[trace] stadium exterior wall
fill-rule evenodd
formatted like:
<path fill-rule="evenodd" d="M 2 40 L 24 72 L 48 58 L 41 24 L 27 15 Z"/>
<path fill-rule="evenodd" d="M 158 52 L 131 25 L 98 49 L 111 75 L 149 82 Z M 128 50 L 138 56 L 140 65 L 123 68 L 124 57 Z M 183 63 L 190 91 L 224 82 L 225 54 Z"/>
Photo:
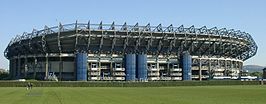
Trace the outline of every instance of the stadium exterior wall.
<path fill-rule="evenodd" d="M 4 53 L 5 57 L 9 59 L 10 63 L 10 73 L 12 79 L 27 78 L 32 79 L 45 80 L 53 76 L 57 76 L 59 80 L 98 81 L 102 80 L 109 81 L 124 81 L 147 80 L 153 81 L 180 80 L 205 80 L 220 77 L 230 77 L 230 79 L 234 79 L 240 75 L 244 61 L 256 54 L 257 50 L 257 46 L 255 42 L 248 33 L 232 30 L 212 28 L 208 30 L 206 27 L 196 28 L 193 26 L 186 28 L 182 26 L 178 27 L 171 26 L 164 27 L 160 24 L 157 26 L 151 26 L 148 23 L 146 26 L 132 25 L 115 25 L 115 23 L 109 24 L 90 24 L 90 22 L 86 24 L 76 22 L 73 24 L 59 25 L 55 27 L 45 27 L 45 29 L 39 31 L 35 30 L 31 33 L 25 33 L 12 39 L 8 45 Z M 184 52 L 187 51 L 187 55 L 182 53 Z"/>

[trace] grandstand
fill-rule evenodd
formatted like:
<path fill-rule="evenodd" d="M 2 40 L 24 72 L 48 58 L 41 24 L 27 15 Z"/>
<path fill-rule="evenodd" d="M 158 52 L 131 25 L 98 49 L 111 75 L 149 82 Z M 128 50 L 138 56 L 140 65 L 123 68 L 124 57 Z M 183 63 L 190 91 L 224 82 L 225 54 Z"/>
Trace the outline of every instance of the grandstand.
<path fill-rule="evenodd" d="M 223 28 L 219 29 L 215 27 L 213 28 L 208 28 L 205 26 L 198 28 L 192 26 L 187 28 L 182 25 L 177 27 L 170 25 L 165 27 L 160 24 L 156 26 L 147 25 L 141 26 L 137 23 L 134 25 L 129 25 L 126 23 L 117 26 L 114 22 L 110 24 L 104 24 L 101 22 L 97 24 L 74 22 L 76 23 L 62 25 L 61 22 L 58 26 L 52 27 L 45 26 L 43 30 L 34 30 L 30 33 L 24 33 L 13 38 L 8 45 L 4 53 L 6 58 L 10 61 L 10 67 L 11 78 L 15 79 L 24 78 L 31 78 L 41 80 L 45 80 L 52 76 L 56 76 L 58 80 L 89 81 L 151 81 L 184 80 L 204 80 L 222 77 L 232 79 L 238 78 L 242 70 L 243 62 L 256 54 L 258 48 L 255 42 L 249 33 Z"/>

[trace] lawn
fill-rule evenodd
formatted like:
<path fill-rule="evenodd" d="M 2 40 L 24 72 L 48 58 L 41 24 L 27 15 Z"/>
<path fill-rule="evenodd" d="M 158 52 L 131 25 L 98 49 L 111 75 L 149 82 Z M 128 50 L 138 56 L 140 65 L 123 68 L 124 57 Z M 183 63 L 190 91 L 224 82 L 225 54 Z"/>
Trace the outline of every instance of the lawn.
<path fill-rule="evenodd" d="M 266 86 L 196 86 L 183 86 L 181 87 L 130 87 L 126 88 L 118 87 L 59 87 L 35 87 L 31 90 L 26 90 L 26 88 L 20 87 L 0 87 L 0 104 L 266 104 Z"/>

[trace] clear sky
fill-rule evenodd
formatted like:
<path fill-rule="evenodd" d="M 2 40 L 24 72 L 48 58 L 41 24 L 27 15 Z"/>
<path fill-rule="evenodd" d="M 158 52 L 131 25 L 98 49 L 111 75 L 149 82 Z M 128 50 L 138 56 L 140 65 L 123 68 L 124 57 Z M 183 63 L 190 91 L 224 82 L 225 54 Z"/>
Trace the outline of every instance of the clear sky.
<path fill-rule="evenodd" d="M 1 0 L 0 3 L 0 47 L 0 68 L 8 69 L 9 64 L 3 53 L 12 37 L 18 34 L 22 34 L 24 32 L 31 32 L 33 28 L 37 29 L 41 29 L 45 26 L 43 25 L 52 26 L 58 25 L 59 22 L 66 23 L 73 23 L 77 20 L 85 23 L 89 20 L 93 23 L 99 23 L 101 20 L 104 23 L 112 23 L 113 20 L 118 24 L 122 24 L 126 22 L 129 24 L 134 24 L 137 22 L 142 25 L 150 23 L 153 25 L 157 25 L 161 23 L 165 26 L 172 24 L 175 26 L 183 25 L 187 27 L 194 25 L 197 27 L 207 26 L 209 28 L 215 27 L 233 29 L 244 31 L 250 33 L 259 47 L 257 55 L 246 61 L 245 64 L 252 64 L 266 66 L 266 0 L 101 0 L 96 0 L 92 1 L 88 0 Z"/>

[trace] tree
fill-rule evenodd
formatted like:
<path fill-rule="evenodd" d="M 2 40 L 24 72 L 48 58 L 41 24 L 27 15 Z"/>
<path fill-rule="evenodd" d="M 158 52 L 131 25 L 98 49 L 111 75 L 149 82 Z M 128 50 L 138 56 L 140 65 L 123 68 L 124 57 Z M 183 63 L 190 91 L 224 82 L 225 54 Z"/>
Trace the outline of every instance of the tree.
<path fill-rule="evenodd" d="M 253 72 L 248 74 L 251 76 L 257 76 L 258 78 L 262 78 L 263 74 L 262 72 Z"/>
<path fill-rule="evenodd" d="M 7 79 L 9 75 L 9 74 L 6 70 L 2 69 L 0 69 L 0 80 Z"/>

